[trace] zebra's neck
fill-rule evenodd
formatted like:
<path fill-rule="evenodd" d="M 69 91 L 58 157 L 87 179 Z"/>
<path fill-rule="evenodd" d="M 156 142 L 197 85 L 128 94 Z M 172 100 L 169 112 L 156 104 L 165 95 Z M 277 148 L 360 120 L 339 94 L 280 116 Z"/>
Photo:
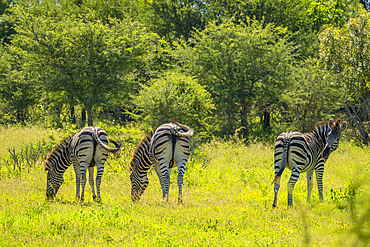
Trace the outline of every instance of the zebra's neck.
<path fill-rule="evenodd" d="M 321 123 L 316 126 L 315 125 L 314 131 L 305 134 L 306 139 L 309 146 L 314 153 L 318 155 L 322 151 L 326 144 L 327 140 L 328 133 L 330 132 L 330 129 L 326 121 L 325 123 Z"/>
<path fill-rule="evenodd" d="M 47 160 L 51 166 L 51 170 L 54 174 L 59 175 L 63 175 L 64 173 L 67 169 L 72 163 L 72 161 L 70 155 L 70 142 L 66 143 L 64 144 L 66 145 L 59 145 L 59 147 L 52 151 Z"/>
<path fill-rule="evenodd" d="M 154 133 L 150 132 L 144 138 L 136 148 L 133 154 L 133 156 L 130 162 L 131 166 L 131 169 L 134 171 L 147 172 L 152 164 L 151 160 L 150 151 L 150 145 L 153 134 Z"/>

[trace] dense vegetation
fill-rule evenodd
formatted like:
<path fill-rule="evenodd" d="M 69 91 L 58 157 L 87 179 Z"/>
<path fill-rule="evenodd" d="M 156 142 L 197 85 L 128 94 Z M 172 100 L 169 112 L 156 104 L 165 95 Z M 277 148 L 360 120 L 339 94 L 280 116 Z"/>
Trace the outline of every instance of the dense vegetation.
<path fill-rule="evenodd" d="M 197 132 L 209 137 L 216 136 L 229 137 L 237 129 L 243 127 L 239 134 L 250 141 L 259 138 L 270 141 L 282 130 L 291 129 L 308 132 L 314 123 L 333 117 L 347 118 L 355 128 L 353 134 L 366 143 L 368 139 L 369 104 L 368 71 L 369 15 L 359 2 L 347 0 L 324 1 L 306 0 L 276 0 L 180 1 L 158 0 L 111 0 L 102 2 L 94 0 L 31 1 L 25 0 L 14 1 L 2 0 L 0 7 L 0 124 L 41 124 L 46 127 L 68 128 L 73 124 L 78 126 L 93 125 L 99 121 L 106 121 L 124 124 L 136 120 L 151 129 L 166 120 L 170 115 L 185 124 L 193 125 Z"/>

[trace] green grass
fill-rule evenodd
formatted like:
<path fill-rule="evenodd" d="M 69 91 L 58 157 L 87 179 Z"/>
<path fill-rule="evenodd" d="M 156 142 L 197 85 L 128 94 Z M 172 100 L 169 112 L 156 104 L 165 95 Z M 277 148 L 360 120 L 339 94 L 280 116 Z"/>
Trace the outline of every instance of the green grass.
<path fill-rule="evenodd" d="M 46 175 L 39 166 L 22 175 L 0 178 L 0 246 L 73 246 L 77 245 L 90 246 L 353 246 L 366 245 L 369 228 L 367 208 L 369 204 L 368 183 L 370 176 L 370 152 L 366 149 L 361 149 L 347 142 L 341 144 L 338 150 L 332 154 L 326 165 L 324 176 L 324 203 L 319 203 L 316 182 L 312 195 L 311 203 L 306 203 L 306 174 L 301 175 L 294 190 L 294 208 L 287 208 L 287 190 L 286 186 L 289 176 L 289 169 L 283 174 L 277 209 L 272 209 L 273 193 L 273 146 L 258 143 L 247 146 L 236 142 L 218 142 L 214 141 L 202 146 L 188 165 L 185 175 L 183 192 L 184 204 L 178 205 L 177 198 L 176 169 L 172 171 L 169 203 L 161 202 L 161 191 L 157 175 L 151 171 L 149 175 L 150 183 L 139 203 L 131 203 L 128 164 L 130 157 L 128 149 L 119 158 L 113 157 L 108 161 L 102 183 L 102 205 L 93 202 L 89 185 L 86 185 L 85 204 L 75 203 L 75 183 L 73 169 L 69 169 L 65 175 L 65 182 L 58 193 L 56 202 L 45 201 Z M 365 234 L 365 238 L 359 238 L 360 231 Z"/>

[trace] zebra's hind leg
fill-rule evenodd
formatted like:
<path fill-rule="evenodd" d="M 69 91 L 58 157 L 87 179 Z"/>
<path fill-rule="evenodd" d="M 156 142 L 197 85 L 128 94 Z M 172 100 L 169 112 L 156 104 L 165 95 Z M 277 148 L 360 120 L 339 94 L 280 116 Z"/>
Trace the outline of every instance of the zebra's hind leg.
<path fill-rule="evenodd" d="M 313 186 L 313 169 L 312 171 L 308 171 L 307 174 L 307 202 L 310 202 L 311 194 Z"/>
<path fill-rule="evenodd" d="M 94 186 L 94 176 L 93 178 L 94 172 L 94 167 L 90 167 L 88 168 L 89 174 L 89 183 L 92 190 L 93 199 L 95 202 L 96 196 Z"/>
<path fill-rule="evenodd" d="M 76 199 L 75 197 L 76 202 L 79 202 L 80 200 L 80 180 L 81 176 L 80 169 L 79 165 L 74 163 L 73 166 L 75 172 L 76 186 Z"/>
<path fill-rule="evenodd" d="M 93 199 L 97 202 L 101 202 L 101 198 L 100 191 L 101 181 L 104 170 L 104 163 L 100 162 L 97 166 L 97 172 L 96 181 L 97 193 L 97 197 Z"/>
<path fill-rule="evenodd" d="M 81 194 L 81 202 L 84 202 L 84 196 L 85 188 L 87 180 L 86 176 L 87 164 L 82 164 L 80 165 L 81 179 L 81 183 L 82 187 Z"/>
<path fill-rule="evenodd" d="M 153 164 L 154 169 L 156 172 L 159 178 L 162 190 L 163 200 L 164 201 L 168 202 L 168 198 L 170 179 L 168 166 L 165 165 L 167 164 L 158 165 L 160 164 L 155 164 L 154 166 Z"/>
<path fill-rule="evenodd" d="M 274 201 L 272 206 L 274 207 L 272 208 L 276 208 L 277 206 L 277 196 L 280 188 L 280 184 L 281 176 L 279 176 L 275 178 L 274 183 Z"/>
<path fill-rule="evenodd" d="M 178 198 L 178 203 L 182 204 L 183 203 L 182 192 L 183 178 L 185 171 L 185 169 L 186 159 L 184 163 L 184 161 L 180 162 L 180 161 L 175 163 L 177 163 L 178 173 L 177 181 L 179 193 Z"/>
<path fill-rule="evenodd" d="M 300 175 L 300 171 L 295 167 L 291 169 L 293 170 L 292 171 L 291 176 L 288 182 L 288 206 L 293 206 L 293 193 L 294 187 Z"/>

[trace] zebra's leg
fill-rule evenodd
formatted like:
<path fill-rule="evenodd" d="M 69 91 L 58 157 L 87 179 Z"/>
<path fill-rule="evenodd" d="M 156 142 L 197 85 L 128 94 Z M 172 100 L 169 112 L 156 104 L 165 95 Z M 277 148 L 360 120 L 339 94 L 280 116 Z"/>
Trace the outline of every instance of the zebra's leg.
<path fill-rule="evenodd" d="M 313 175 L 314 171 L 312 170 L 313 171 L 308 171 L 307 174 L 307 202 L 310 202 L 311 194 L 313 186 Z"/>
<path fill-rule="evenodd" d="M 92 190 L 93 197 L 94 201 L 96 197 L 94 186 L 94 168 L 93 166 L 88 168 L 89 174 L 89 183 Z"/>
<path fill-rule="evenodd" d="M 169 188 L 170 180 L 169 171 L 168 166 L 165 166 L 165 164 L 159 165 L 161 164 L 154 164 L 153 166 L 159 178 L 162 190 L 163 199 L 164 201 L 168 201 L 168 198 L 167 183 Z"/>
<path fill-rule="evenodd" d="M 274 181 L 274 199 L 273 206 L 274 208 L 277 207 L 277 196 L 280 188 L 280 184 L 281 176 L 278 176 Z"/>
<path fill-rule="evenodd" d="M 294 187 L 300 175 L 300 171 L 295 167 L 293 167 L 292 170 L 291 176 L 288 182 L 288 206 L 292 206 L 293 204 L 293 193 Z"/>
<path fill-rule="evenodd" d="M 322 180 L 324 171 L 324 167 L 323 165 L 319 167 L 317 167 L 319 168 L 315 170 L 315 172 L 317 183 L 319 195 L 319 199 L 321 203 L 322 202 L 324 201 L 323 192 L 323 184 Z"/>
<path fill-rule="evenodd" d="M 86 163 L 81 163 L 80 167 L 81 177 L 81 183 L 82 187 L 81 194 L 81 202 L 84 202 L 84 193 L 87 180 L 86 175 L 88 164 Z"/>
<path fill-rule="evenodd" d="M 76 184 L 76 202 L 79 202 L 80 200 L 80 180 L 81 176 L 79 164 L 73 163 L 73 167 L 75 172 Z"/>
<path fill-rule="evenodd" d="M 96 180 L 97 194 L 97 198 L 94 198 L 95 201 L 100 202 L 101 202 L 100 188 L 102 176 L 103 176 L 104 168 L 104 162 L 97 165 L 97 175 Z"/>

